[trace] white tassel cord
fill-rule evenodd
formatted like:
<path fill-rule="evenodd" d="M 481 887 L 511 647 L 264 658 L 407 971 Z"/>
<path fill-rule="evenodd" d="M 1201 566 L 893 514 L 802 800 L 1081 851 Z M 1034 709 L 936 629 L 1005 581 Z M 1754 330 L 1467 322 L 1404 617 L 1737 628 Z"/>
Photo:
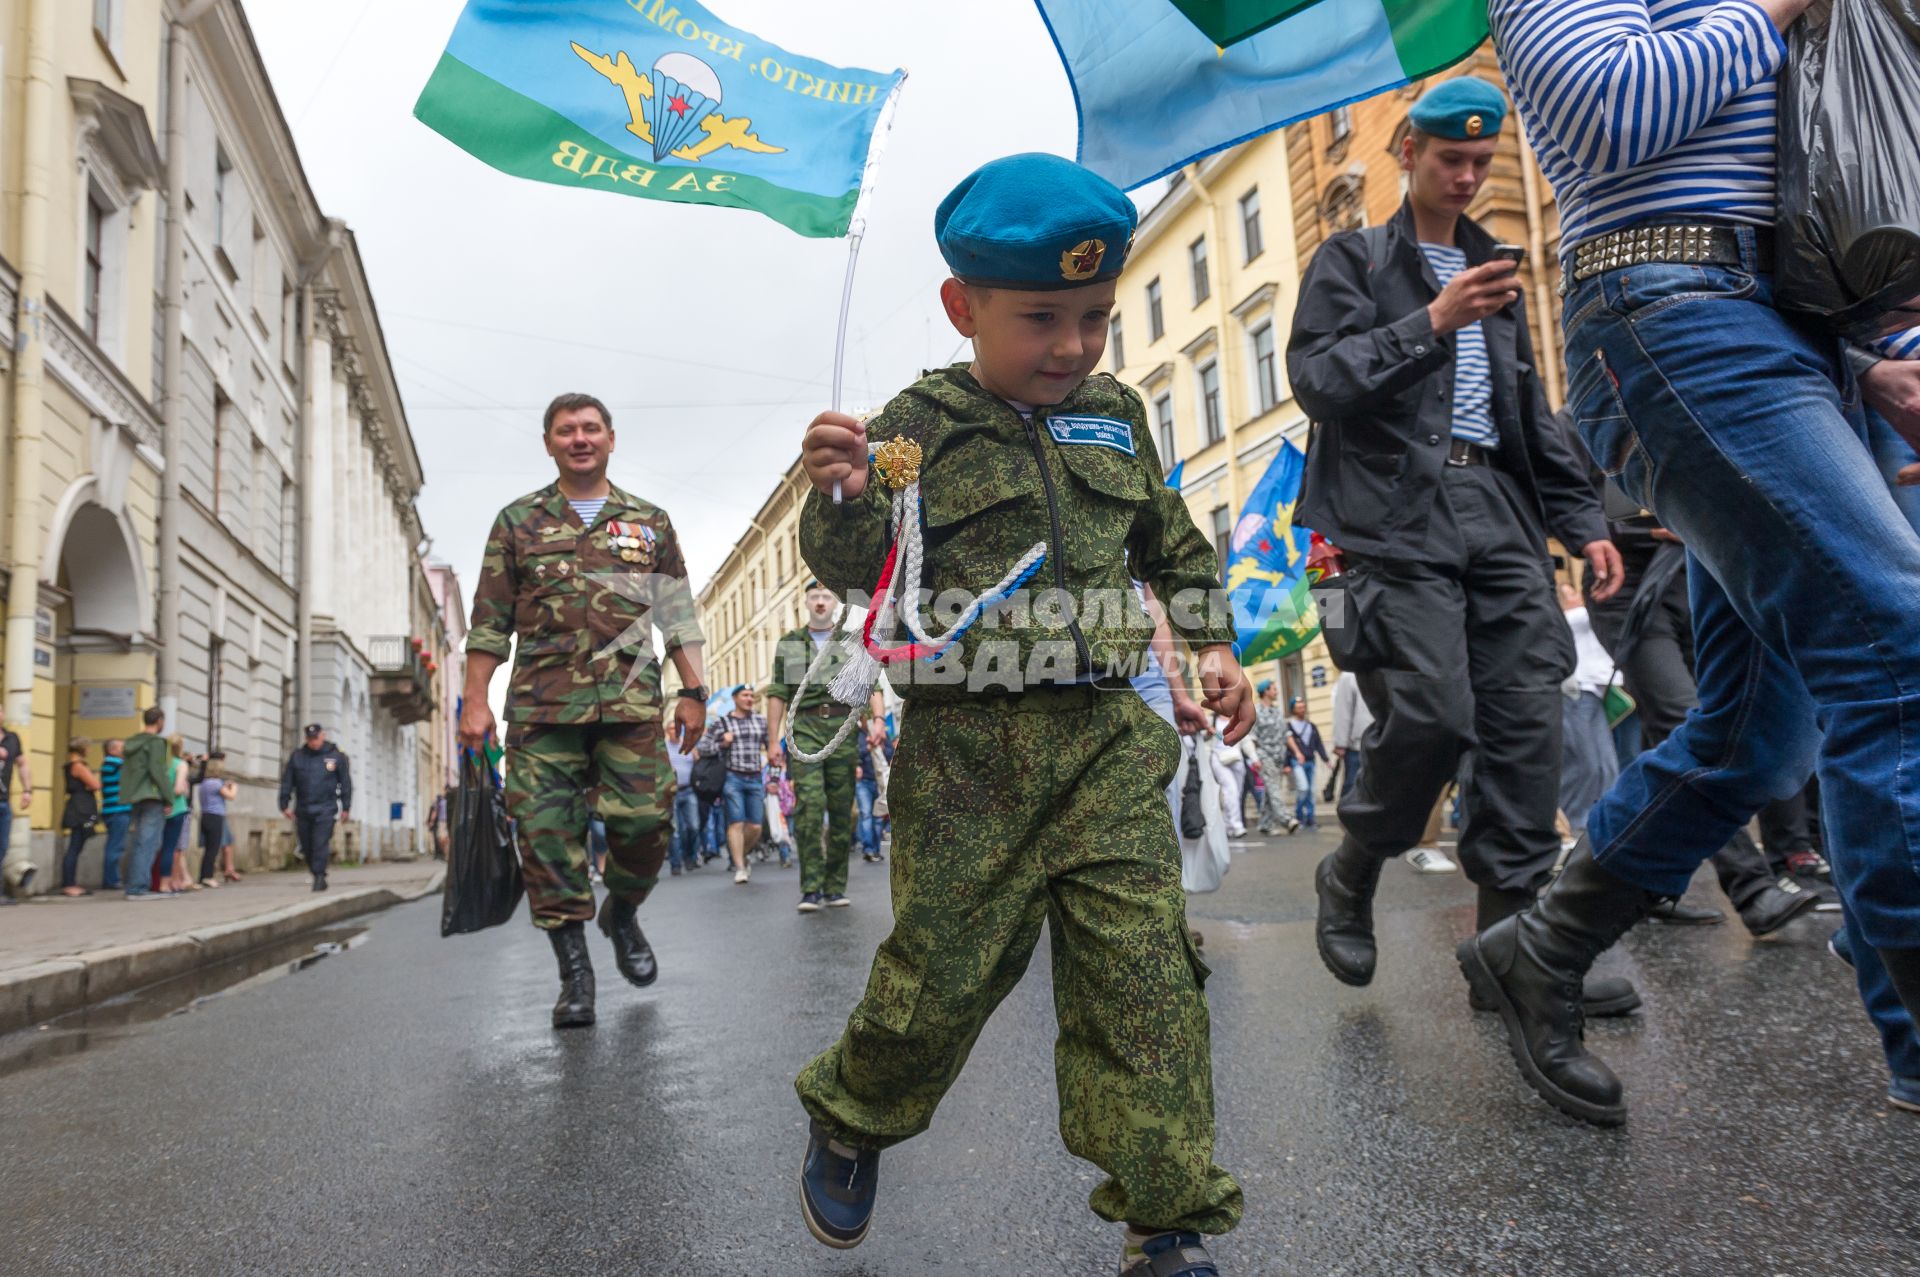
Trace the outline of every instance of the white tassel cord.
<path fill-rule="evenodd" d="M 852 705 L 848 714 L 831 741 L 819 753 L 809 754 L 796 750 L 792 738 L 792 713 L 783 725 L 786 753 L 804 763 L 816 763 L 831 755 L 845 740 L 855 724 L 860 710 L 865 706 L 867 698 L 863 693 L 855 704 L 837 693 L 843 679 L 837 677 L 828 690 L 839 700 Z M 831 638 L 811 661 L 795 694 L 793 706 L 797 709 L 817 671 L 832 651 L 834 643 Z M 847 614 L 847 605 L 842 603 L 833 628 L 838 629 Z M 849 637 L 858 643 L 858 632 L 854 631 Z M 866 685 L 869 694 L 873 683 L 871 678 Z M 859 654 L 872 663 L 863 651 Z M 877 662 L 873 662 L 876 674 L 878 669 Z"/>

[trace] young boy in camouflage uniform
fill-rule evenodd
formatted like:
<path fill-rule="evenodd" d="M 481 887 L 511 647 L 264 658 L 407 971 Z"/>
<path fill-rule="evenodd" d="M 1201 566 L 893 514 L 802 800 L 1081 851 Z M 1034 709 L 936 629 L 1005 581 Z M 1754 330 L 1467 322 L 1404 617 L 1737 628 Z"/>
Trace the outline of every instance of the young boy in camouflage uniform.
<path fill-rule="evenodd" d="M 1059 1033 L 1055 1056 L 1062 1132 L 1068 1148 L 1108 1173 L 1090 1201 L 1099 1217 L 1126 1225 L 1121 1271 L 1146 1277 L 1217 1277 L 1200 1236 L 1228 1231 L 1241 1216 L 1241 1188 L 1215 1163 L 1206 970 L 1185 929 L 1179 860 L 1164 791 L 1182 754 L 1177 736 L 1129 687 L 1153 632 L 1130 583 L 1140 578 L 1166 603 L 1174 630 L 1200 654 L 1205 705 L 1232 718 L 1231 740 L 1252 725 L 1251 692 L 1232 653 L 1233 625 L 1218 593 L 1214 552 L 1163 480 L 1140 397 L 1110 376 L 1095 376 L 1137 214 L 1119 189 L 1062 158 L 1025 154 L 987 164 L 947 196 L 935 218 L 936 240 L 955 277 L 941 287 L 948 318 L 974 343 L 975 362 L 929 374 L 868 423 L 825 412 L 808 427 L 802 459 L 814 488 L 801 515 L 801 552 L 824 585 L 842 595 L 872 587 L 889 552 L 889 496 L 869 472 L 869 443 L 911 439 L 922 452 L 926 597 L 985 592 L 1038 541 L 1048 550 L 1029 595 L 985 616 L 937 661 L 890 665 L 887 675 L 908 700 L 888 794 L 895 822 L 891 873 L 895 922 L 842 1038 L 801 1073 L 796 1087 L 812 1123 L 801 1183 L 806 1222 L 817 1239 L 840 1248 L 859 1244 L 871 1223 L 879 1150 L 924 1131 L 992 1011 L 1021 979 L 1044 921 L 1049 924 Z"/>
<path fill-rule="evenodd" d="M 594 1024 L 594 979 L 582 925 L 596 914 L 585 841 L 591 809 L 607 829 L 606 902 L 598 916 L 624 978 L 641 987 L 657 979 L 657 960 L 636 921 L 636 911 L 657 882 L 669 835 L 674 779 L 662 742 L 697 741 L 706 719 L 699 661 L 702 639 L 680 547 L 666 512 L 611 485 L 606 473 L 615 440 L 606 406 L 588 395 L 561 395 L 547 410 L 542 433 L 559 470 L 557 481 L 508 505 L 495 520 L 475 589 L 459 738 L 477 749 L 495 728 L 487 699 L 489 683 L 513 644 L 514 665 L 507 697 L 507 806 L 516 823 L 533 923 L 548 934 L 558 960 L 562 990 L 552 1016 L 557 1029 Z M 656 625 L 686 687 L 676 700 L 672 725 L 663 733 L 660 671 L 651 646 Z"/>

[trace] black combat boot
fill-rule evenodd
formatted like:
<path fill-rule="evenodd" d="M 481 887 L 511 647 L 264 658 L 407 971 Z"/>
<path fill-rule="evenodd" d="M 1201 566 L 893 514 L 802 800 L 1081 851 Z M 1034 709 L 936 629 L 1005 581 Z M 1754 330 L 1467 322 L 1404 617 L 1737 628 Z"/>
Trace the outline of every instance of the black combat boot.
<path fill-rule="evenodd" d="M 595 1023 L 595 982 L 582 922 L 571 921 L 547 931 L 558 962 L 562 988 L 560 996 L 553 1009 L 552 1022 L 555 1028 L 588 1027 Z"/>
<path fill-rule="evenodd" d="M 1631 982 L 1623 977 L 1588 975 L 1583 986 L 1584 1013 L 1589 1017 L 1598 1018 L 1624 1016 L 1639 1008 L 1643 1002 Z M 1497 923 L 1520 912 L 1535 900 L 1533 893 L 1526 891 L 1509 891 L 1480 886 L 1476 930 L 1483 933 Z M 1490 1012 L 1496 1009 L 1493 1003 L 1484 999 L 1477 988 L 1470 984 L 1469 995 L 1470 1008 L 1477 1012 Z"/>
<path fill-rule="evenodd" d="M 1318 906 L 1316 937 L 1318 952 L 1329 971 L 1340 981 L 1359 988 L 1370 984 L 1375 972 L 1377 952 L 1373 929 L 1372 900 L 1383 862 L 1348 837 L 1319 864 L 1315 877 Z"/>
<path fill-rule="evenodd" d="M 637 905 L 610 894 L 603 903 L 599 916 L 599 928 L 612 942 L 618 968 L 623 976 L 633 985 L 644 987 L 657 980 L 658 970 L 655 955 L 637 923 Z"/>
<path fill-rule="evenodd" d="M 1659 897 L 1610 874 L 1596 863 L 1583 839 L 1563 871 L 1534 906 L 1461 943 L 1456 956 L 1473 990 L 1500 1014 L 1513 1055 L 1526 1081 L 1544 1098 L 1565 1113 L 1599 1125 L 1619 1125 L 1627 1117 L 1620 1083 L 1609 1068 L 1585 1050 L 1582 979 L 1595 958 L 1650 912 Z"/>

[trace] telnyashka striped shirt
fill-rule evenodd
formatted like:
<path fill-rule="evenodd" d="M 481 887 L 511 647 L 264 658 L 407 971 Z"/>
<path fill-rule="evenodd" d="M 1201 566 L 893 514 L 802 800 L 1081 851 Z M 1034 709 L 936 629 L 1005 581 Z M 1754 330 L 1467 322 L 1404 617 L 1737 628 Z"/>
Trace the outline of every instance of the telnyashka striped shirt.
<path fill-rule="evenodd" d="M 1767 15 L 1751 0 L 1490 0 L 1492 35 L 1530 139 L 1556 195 L 1563 229 L 1563 255 L 1582 239 L 1639 222 L 1696 218 L 1765 225 L 1775 222 L 1777 76 L 1787 46 Z"/>
<path fill-rule="evenodd" d="M 1489 358 L 1482 324 L 1477 321 L 1455 333 L 1452 436 L 1487 449 L 1497 449 L 1500 437 L 1492 415 L 1492 388 Z M 1455 247 L 1423 242 L 1420 247 L 1443 289 L 1467 266 L 1466 252 Z"/>
<path fill-rule="evenodd" d="M 130 805 L 122 801 L 120 796 L 121 774 L 123 758 L 115 756 L 107 756 L 103 758 L 99 775 L 102 783 L 101 804 L 102 814 L 109 815 L 130 812 Z"/>

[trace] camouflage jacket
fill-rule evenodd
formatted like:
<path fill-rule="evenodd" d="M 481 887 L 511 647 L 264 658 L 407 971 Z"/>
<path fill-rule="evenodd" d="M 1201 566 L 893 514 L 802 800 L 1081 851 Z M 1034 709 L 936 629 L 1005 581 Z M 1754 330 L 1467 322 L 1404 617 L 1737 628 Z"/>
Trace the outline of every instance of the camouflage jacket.
<path fill-rule="evenodd" d="M 848 708 L 831 697 L 827 689 L 847 662 L 842 643 L 844 631 L 837 628 L 828 644 L 828 650 L 818 674 L 808 681 L 803 702 L 795 704 L 795 696 L 818 652 L 806 626 L 802 625 L 781 636 L 775 647 L 772 673 L 762 688 L 764 696 L 786 702 L 788 715 L 822 706 L 836 707 L 843 715 Z"/>
<path fill-rule="evenodd" d="M 555 483 L 507 505 L 493 524 L 476 588 L 467 650 L 507 658 L 510 640 L 518 636 L 506 705 L 507 721 L 529 723 L 640 722 L 660 717 L 660 668 L 654 656 L 652 628 L 661 629 L 667 654 L 703 641 L 680 545 L 665 512 L 614 487 L 591 527 L 584 526 Z M 615 545 L 615 539 L 636 541 L 634 546 Z"/>
<path fill-rule="evenodd" d="M 959 610 L 943 603 L 989 591 L 1035 542 L 1047 542 L 1049 554 L 1019 600 L 990 612 L 940 661 L 890 666 L 887 678 L 906 697 L 931 701 L 1099 676 L 1103 682 L 1138 673 L 1153 630 L 1129 578 L 1144 580 L 1166 607 L 1170 626 L 1192 646 L 1235 640 L 1213 548 L 1194 525 L 1179 494 L 1165 487 L 1142 402 L 1135 392 L 1107 374 L 1093 376 L 1060 405 L 1039 408 L 1029 421 L 958 366 L 933 373 L 895 398 L 867 427 L 871 442 L 907 437 L 922 447 L 922 510 L 926 551 L 922 616 L 931 633 L 944 633 Z M 801 518 L 801 554 L 825 586 L 864 605 L 878 580 L 888 549 L 891 490 L 872 479 L 860 496 L 837 507 L 819 492 L 809 494 Z"/>

